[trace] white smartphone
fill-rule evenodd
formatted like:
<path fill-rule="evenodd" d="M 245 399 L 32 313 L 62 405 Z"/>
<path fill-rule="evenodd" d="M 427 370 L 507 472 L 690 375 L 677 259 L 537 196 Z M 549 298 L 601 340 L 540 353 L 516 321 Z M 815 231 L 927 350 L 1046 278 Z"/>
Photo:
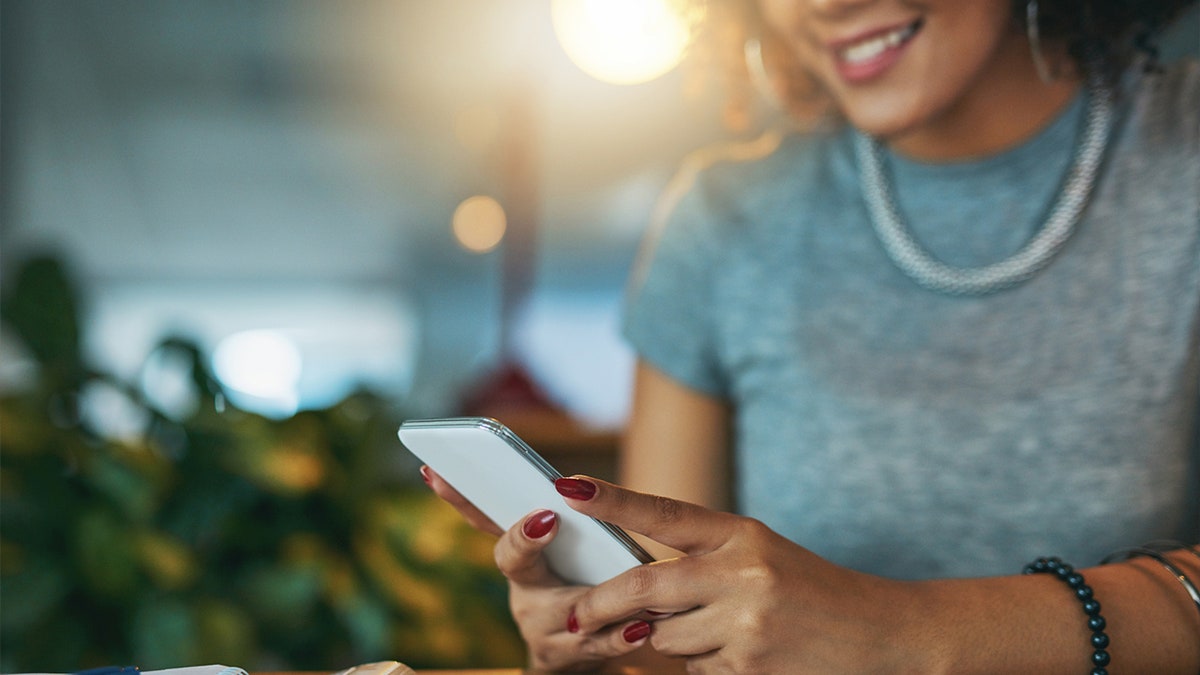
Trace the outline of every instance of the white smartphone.
<path fill-rule="evenodd" d="M 653 561 L 652 557 L 620 528 L 579 513 L 568 507 L 554 487 L 554 481 L 562 475 L 503 424 L 490 418 L 469 417 L 405 421 L 399 428 L 398 435 L 403 445 L 505 531 L 536 509 L 550 509 L 558 515 L 558 534 L 544 551 L 551 569 L 569 583 L 596 585 L 638 565 Z"/>

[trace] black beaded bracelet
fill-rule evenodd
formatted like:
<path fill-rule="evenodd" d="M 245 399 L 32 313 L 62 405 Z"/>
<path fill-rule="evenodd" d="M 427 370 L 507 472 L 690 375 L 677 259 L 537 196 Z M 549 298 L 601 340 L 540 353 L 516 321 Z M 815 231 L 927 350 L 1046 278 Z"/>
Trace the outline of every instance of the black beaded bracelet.
<path fill-rule="evenodd" d="M 1082 602 L 1083 610 L 1088 618 L 1088 627 L 1092 631 L 1091 644 L 1094 650 L 1091 658 L 1092 666 L 1091 675 L 1107 675 L 1106 667 L 1110 662 L 1110 655 L 1107 650 L 1110 642 L 1108 635 L 1104 631 L 1107 623 L 1101 614 L 1101 605 L 1093 596 L 1093 589 L 1086 584 L 1083 575 L 1074 570 L 1073 566 L 1056 557 L 1041 557 L 1023 568 L 1023 574 L 1048 573 L 1053 574 L 1060 580 L 1064 582 L 1073 590 L 1076 597 Z"/>

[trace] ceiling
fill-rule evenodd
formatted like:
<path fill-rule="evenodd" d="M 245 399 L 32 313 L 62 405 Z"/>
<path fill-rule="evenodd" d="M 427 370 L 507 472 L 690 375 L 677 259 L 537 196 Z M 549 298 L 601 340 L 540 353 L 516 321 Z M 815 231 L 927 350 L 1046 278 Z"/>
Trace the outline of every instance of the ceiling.
<path fill-rule="evenodd" d="M 608 224 L 605 212 L 654 192 L 682 154 L 720 133 L 710 98 L 686 97 L 678 73 L 647 85 L 621 87 L 595 82 L 574 68 L 556 46 L 546 0 L 355 0 L 333 3 L 316 0 L 206 0 L 36 0 L 4 3 L 5 22 L 6 102 L 15 193 L 5 230 L 87 243 L 73 251 L 89 274 L 110 278 L 392 277 L 398 262 L 457 258 L 448 236 L 449 215 L 460 200 L 476 191 L 505 196 L 507 162 L 513 153 L 527 153 L 534 163 L 535 216 L 549 246 L 599 256 L 637 236 L 644 213 L 631 212 Z"/>

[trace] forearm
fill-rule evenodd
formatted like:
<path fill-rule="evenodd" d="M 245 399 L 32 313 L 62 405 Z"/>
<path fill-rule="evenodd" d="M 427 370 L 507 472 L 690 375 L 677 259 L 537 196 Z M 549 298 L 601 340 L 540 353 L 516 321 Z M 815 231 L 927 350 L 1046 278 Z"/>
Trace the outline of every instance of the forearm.
<path fill-rule="evenodd" d="M 996 578 L 918 582 L 917 601 L 909 612 L 905 643 L 923 658 L 924 672 L 969 673 L 1087 672 L 1093 650 L 1086 614 L 1071 588 L 1052 574 L 1031 574 Z M 1200 612 L 1178 579 L 1153 558 L 1137 559 L 1079 570 L 1099 601 L 1110 641 L 1109 673 L 1200 673 Z M 1200 557 L 1184 550 L 1167 553 L 1168 559 L 1194 581 L 1200 581 Z"/>
<path fill-rule="evenodd" d="M 689 389 L 648 365 L 639 362 L 635 375 L 634 400 L 621 451 L 620 482 L 628 488 L 683 500 L 719 510 L 729 509 L 729 410 L 722 401 Z"/>

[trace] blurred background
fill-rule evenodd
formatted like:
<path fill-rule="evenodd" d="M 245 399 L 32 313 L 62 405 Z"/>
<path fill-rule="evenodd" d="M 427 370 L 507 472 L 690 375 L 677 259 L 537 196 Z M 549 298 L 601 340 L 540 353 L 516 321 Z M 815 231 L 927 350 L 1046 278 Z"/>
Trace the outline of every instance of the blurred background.
<path fill-rule="evenodd" d="M 0 445 L 0 672 L 61 671 L 127 661 L 148 669 L 217 661 L 257 669 L 336 669 L 378 658 L 427 667 L 517 665 L 524 661 L 486 537 L 477 536 L 428 494 L 393 432 L 405 418 L 485 413 L 504 420 L 566 472 L 610 474 L 617 433 L 626 412 L 632 358 L 617 331 L 625 279 L 660 192 L 686 152 L 731 134 L 715 81 L 686 49 L 696 15 L 681 2 L 544 0 L 2 0 L 0 157 Z"/>
<path fill-rule="evenodd" d="M 779 120 L 765 99 L 730 108 L 712 57 L 688 48 L 700 4 L 668 0 L 2 0 L 0 13 L 0 671 L 64 671 L 126 661 L 149 669 L 218 661 L 255 669 L 337 669 L 369 660 L 398 659 L 419 667 L 518 665 L 524 660 L 491 559 L 491 544 L 427 494 L 393 432 L 405 418 L 475 414 L 498 416 L 564 471 L 611 476 L 617 432 L 626 414 L 632 358 L 617 329 L 625 281 L 661 190 L 688 151 L 715 142 L 752 136 Z M 1192 11 L 1162 44 L 1166 58 L 1197 51 L 1200 23 Z"/>
<path fill-rule="evenodd" d="M 470 244 L 456 237 L 451 220 L 458 205 L 473 195 L 492 197 L 504 206 L 516 258 L 510 348 L 569 410 L 598 425 L 614 425 L 622 416 L 626 356 L 612 334 L 618 294 L 654 198 L 684 153 L 722 133 L 717 111 L 679 68 L 644 85 L 615 85 L 591 77 L 568 58 L 556 34 L 549 0 L 374 1 L 6 1 L 4 7 L 4 267 L 38 250 L 66 257 L 86 293 L 87 352 L 122 374 L 132 374 L 162 333 L 186 330 L 212 351 L 243 331 L 272 330 L 300 360 L 290 383 L 228 384 L 247 406 L 278 414 L 331 403 L 360 382 L 412 402 L 423 413 L 438 414 L 455 405 L 462 389 L 501 359 L 504 245 Z M 233 341 L 232 354 L 257 343 Z"/>

